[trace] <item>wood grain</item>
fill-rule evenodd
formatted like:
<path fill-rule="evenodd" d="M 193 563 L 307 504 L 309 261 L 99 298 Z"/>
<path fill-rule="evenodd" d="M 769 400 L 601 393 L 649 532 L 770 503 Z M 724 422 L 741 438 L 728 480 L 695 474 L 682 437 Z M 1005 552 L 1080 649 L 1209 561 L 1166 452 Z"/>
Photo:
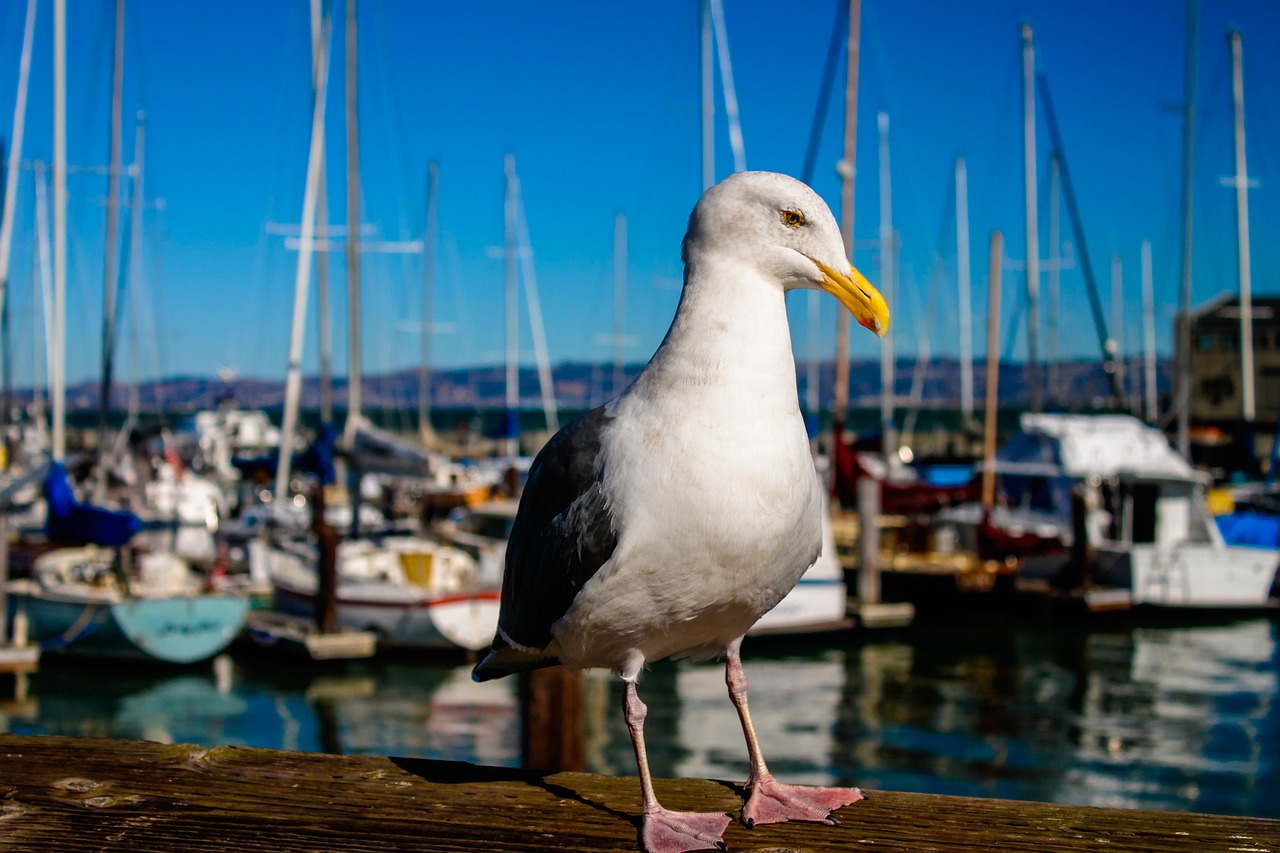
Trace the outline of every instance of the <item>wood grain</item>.
<path fill-rule="evenodd" d="M 338 853 L 371 851 L 635 851 L 640 800 L 637 780 L 580 773 L 551 774 L 417 759 L 325 755 L 236 747 L 204 748 L 137 741 L 0 735 L 0 851 L 62 851 Z M 839 811 L 840 827 L 794 823 L 751 829 L 733 823 L 724 837 L 734 851 L 1118 851 L 1221 851 L 1225 853 L 1280 853 L 1280 821 L 1178 813 L 1164 813 L 874 791 L 867 801 Z M 658 795 L 669 808 L 737 812 L 743 802 L 737 785 L 703 780 L 659 780 Z"/>

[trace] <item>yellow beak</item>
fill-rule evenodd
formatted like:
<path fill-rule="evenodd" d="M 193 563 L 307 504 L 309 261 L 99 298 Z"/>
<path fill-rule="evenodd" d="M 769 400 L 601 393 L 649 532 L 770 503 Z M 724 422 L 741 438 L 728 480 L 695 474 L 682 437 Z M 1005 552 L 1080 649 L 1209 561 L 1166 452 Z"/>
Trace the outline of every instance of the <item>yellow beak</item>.
<path fill-rule="evenodd" d="M 889 327 L 889 309 L 882 295 L 856 268 L 850 267 L 848 274 L 844 274 L 818 260 L 810 258 L 822 273 L 822 288 L 837 298 L 852 314 L 861 325 L 883 338 Z"/>

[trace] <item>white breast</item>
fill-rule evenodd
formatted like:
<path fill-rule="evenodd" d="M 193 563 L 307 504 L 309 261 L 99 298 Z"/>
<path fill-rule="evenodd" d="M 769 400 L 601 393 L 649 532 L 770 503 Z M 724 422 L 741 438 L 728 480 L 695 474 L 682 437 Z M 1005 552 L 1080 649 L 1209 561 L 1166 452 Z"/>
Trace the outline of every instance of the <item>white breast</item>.
<path fill-rule="evenodd" d="M 821 547 L 821 494 L 797 400 L 794 365 L 780 289 L 747 289 L 728 311 L 717 311 L 718 335 L 683 334 L 679 316 L 662 348 L 626 395 L 614 403 L 614 418 L 604 440 L 605 490 L 620 536 L 612 559 L 583 587 L 570 611 L 554 628 L 561 659 L 570 664 L 626 670 L 669 655 L 716 655 L 784 597 L 816 557 Z M 685 298 L 681 314 L 699 309 Z"/>

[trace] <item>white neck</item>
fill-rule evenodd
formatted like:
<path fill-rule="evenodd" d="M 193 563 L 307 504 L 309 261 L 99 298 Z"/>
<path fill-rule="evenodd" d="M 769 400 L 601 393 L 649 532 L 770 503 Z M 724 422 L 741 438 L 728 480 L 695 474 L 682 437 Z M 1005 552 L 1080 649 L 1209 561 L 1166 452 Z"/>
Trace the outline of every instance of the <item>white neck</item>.
<path fill-rule="evenodd" d="M 735 400 L 736 415 L 749 414 L 761 406 L 798 410 L 796 376 L 784 295 L 778 284 L 765 280 L 755 269 L 722 256 L 706 255 L 690 261 L 684 291 L 671 327 L 657 352 L 630 392 L 650 399 L 658 388 L 661 396 L 698 399 L 701 406 Z"/>

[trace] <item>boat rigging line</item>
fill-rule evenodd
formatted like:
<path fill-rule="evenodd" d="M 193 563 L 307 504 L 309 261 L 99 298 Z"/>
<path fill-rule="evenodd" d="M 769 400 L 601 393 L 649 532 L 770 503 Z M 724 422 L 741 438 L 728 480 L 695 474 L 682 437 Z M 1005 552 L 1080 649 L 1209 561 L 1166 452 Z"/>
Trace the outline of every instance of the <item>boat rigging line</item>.
<path fill-rule="evenodd" d="M 1124 400 L 1116 362 L 1116 345 L 1114 339 L 1109 336 L 1096 281 L 1088 250 L 1078 205 L 1045 73 L 1041 72 L 1036 75 L 1037 88 L 1044 106 L 1044 113 L 1053 153 L 1060 165 L 1061 190 L 1074 236 L 1094 323 L 1103 357 L 1103 368 L 1109 379 L 1113 400 L 1116 406 L 1123 406 Z"/>

